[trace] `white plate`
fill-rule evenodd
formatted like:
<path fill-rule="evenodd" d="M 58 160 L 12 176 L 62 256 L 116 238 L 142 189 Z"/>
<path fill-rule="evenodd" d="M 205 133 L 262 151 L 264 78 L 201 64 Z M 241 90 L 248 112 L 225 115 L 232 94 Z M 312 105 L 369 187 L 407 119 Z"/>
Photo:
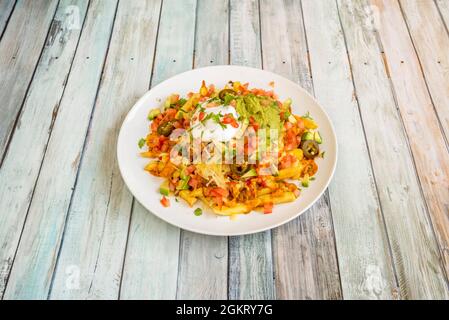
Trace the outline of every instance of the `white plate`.
<path fill-rule="evenodd" d="M 263 231 L 283 224 L 293 219 L 305 211 L 320 197 L 327 187 L 333 175 L 336 166 L 337 152 L 336 136 L 328 116 L 315 100 L 303 89 L 295 83 L 278 75 L 258 69 L 238 66 L 213 66 L 193 70 L 179 74 L 157 85 L 144 95 L 133 107 L 126 117 L 122 125 L 118 139 L 117 152 L 119 167 L 124 180 L 130 191 L 143 206 L 155 215 L 169 223 L 184 229 L 199 233 L 213 235 L 237 235 L 248 234 Z M 170 197 L 170 208 L 164 208 L 160 203 L 161 196 L 157 190 L 163 179 L 152 176 L 142 169 L 150 161 L 139 156 L 138 140 L 148 134 L 149 124 L 147 117 L 149 110 L 158 106 L 172 93 L 178 93 L 182 96 L 189 92 L 198 90 L 203 79 L 208 84 L 213 84 L 218 88 L 223 87 L 229 80 L 238 81 L 244 83 L 249 82 L 250 87 L 273 89 L 268 85 L 272 81 L 276 82 L 274 89 L 281 101 L 290 97 L 293 101 L 292 109 L 295 114 L 305 114 L 308 110 L 319 126 L 319 130 L 323 138 L 323 144 L 319 147 L 326 152 L 324 159 L 317 160 L 319 170 L 314 181 L 312 181 L 309 188 L 303 188 L 301 195 L 296 201 L 287 204 L 275 205 L 272 214 L 263 214 L 257 211 L 246 215 L 239 215 L 237 220 L 217 216 L 205 209 L 202 216 L 196 216 L 192 213 L 197 206 L 191 208 L 181 199 L 177 203 L 174 197 Z"/>

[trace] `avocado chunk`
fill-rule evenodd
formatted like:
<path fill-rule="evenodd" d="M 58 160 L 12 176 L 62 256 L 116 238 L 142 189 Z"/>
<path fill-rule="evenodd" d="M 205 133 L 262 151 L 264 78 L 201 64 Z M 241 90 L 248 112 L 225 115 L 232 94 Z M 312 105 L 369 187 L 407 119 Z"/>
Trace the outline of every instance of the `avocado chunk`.
<path fill-rule="evenodd" d="M 163 182 L 160 186 L 159 190 L 161 194 L 165 196 L 169 196 L 169 184 L 168 180 L 167 180 Z"/>

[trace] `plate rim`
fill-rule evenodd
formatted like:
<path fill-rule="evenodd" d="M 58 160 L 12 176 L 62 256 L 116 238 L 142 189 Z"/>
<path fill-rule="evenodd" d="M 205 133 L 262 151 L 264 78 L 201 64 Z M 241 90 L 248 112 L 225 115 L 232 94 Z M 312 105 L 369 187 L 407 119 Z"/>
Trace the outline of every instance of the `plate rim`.
<path fill-rule="evenodd" d="M 299 84 L 283 76 L 264 69 L 237 65 L 215 65 L 192 69 L 176 74 L 164 80 L 152 87 L 136 101 L 127 113 L 121 124 L 116 144 L 116 154 L 119 170 L 122 178 L 127 188 L 135 200 L 136 200 L 148 211 L 156 217 L 171 225 L 181 229 L 200 234 L 215 236 L 237 236 L 253 234 L 273 229 L 285 224 L 300 216 L 312 207 L 324 193 L 328 188 L 331 181 L 335 173 L 338 160 L 338 142 L 336 132 L 333 124 L 328 114 L 315 97 L 311 94 Z M 297 87 L 316 104 L 320 108 L 328 122 L 335 141 L 335 156 L 332 164 L 331 173 L 327 178 L 325 183 L 322 189 L 307 206 L 290 217 L 268 226 L 259 228 L 246 232 L 209 232 L 189 227 L 181 226 L 154 212 L 137 197 L 134 192 L 124 173 L 123 165 L 120 160 L 119 145 L 123 135 L 125 123 L 127 123 L 137 107 L 155 90 L 166 82 L 193 72 L 197 72 L 206 69 L 216 69 L 224 68 L 244 70 L 261 71 L 272 76 L 279 77 Z"/>

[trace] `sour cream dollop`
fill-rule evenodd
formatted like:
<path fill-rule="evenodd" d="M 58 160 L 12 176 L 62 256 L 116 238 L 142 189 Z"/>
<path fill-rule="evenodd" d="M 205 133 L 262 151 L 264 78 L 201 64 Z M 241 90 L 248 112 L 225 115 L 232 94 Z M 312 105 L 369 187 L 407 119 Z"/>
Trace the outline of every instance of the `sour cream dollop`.
<path fill-rule="evenodd" d="M 221 105 L 213 107 L 206 108 L 204 103 L 194 115 L 191 122 L 191 131 L 193 138 L 197 139 L 200 138 L 205 142 L 212 141 L 227 142 L 234 138 L 240 130 L 241 124 L 238 120 L 239 116 L 234 107 Z M 217 118 L 221 122 L 226 114 L 231 114 L 237 121 L 238 125 L 237 129 L 229 124 L 223 125 L 217 122 Z M 199 116 L 200 112 L 204 112 L 203 121 L 200 121 Z M 208 119 L 208 115 L 212 113 L 214 117 Z"/>

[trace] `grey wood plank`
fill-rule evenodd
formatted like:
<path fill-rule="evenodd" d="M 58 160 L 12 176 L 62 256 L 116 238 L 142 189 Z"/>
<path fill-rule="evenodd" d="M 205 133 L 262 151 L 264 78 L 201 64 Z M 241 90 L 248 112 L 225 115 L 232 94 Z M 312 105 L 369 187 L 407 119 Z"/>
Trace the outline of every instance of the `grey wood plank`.
<path fill-rule="evenodd" d="M 422 67 L 417 56 L 398 2 L 382 1 L 371 1 L 371 3 L 379 8 L 379 26 L 377 31 L 385 54 L 385 61 L 391 80 L 397 102 L 409 140 L 411 150 L 414 157 L 415 164 L 432 222 L 440 246 L 447 277 L 449 273 L 449 217 L 448 212 L 449 202 L 449 156 L 447 142 L 441 129 L 429 91 L 422 73 Z M 423 141 L 428 142 L 423 149 Z"/>
<path fill-rule="evenodd" d="M 135 201 L 133 209 L 128 242 L 125 259 L 120 297 L 122 299 L 174 299 L 176 295 L 178 268 L 180 229 L 169 225 L 150 213 Z M 168 78 L 178 73 L 191 69 L 192 65 L 194 46 L 196 1 L 192 0 L 180 2 L 173 0 L 165 0 L 163 3 L 159 26 L 158 40 L 151 84 L 155 85 Z"/>
<path fill-rule="evenodd" d="M 115 147 L 119 130 L 124 118 L 131 107 L 147 90 L 151 71 L 161 2 L 119 1 L 106 61 L 84 152 L 66 226 L 64 240 L 61 249 L 50 298 L 55 299 L 118 299 L 132 203 L 132 197 L 121 178 L 116 158 Z M 78 282 L 71 281 L 73 273 L 78 276 Z"/>
<path fill-rule="evenodd" d="M 306 0 L 302 2 L 305 26 L 310 54 L 310 62 L 316 97 L 331 117 L 336 130 L 339 152 L 339 158 L 334 178 L 329 188 L 341 281 L 344 299 L 389 299 L 397 297 L 397 290 L 382 213 L 379 203 L 368 152 L 354 91 L 349 64 L 337 9 L 336 2 L 331 0 L 313 1 Z"/>
<path fill-rule="evenodd" d="M 7 299 L 47 298 L 48 296 L 65 225 L 66 217 L 77 174 L 81 154 L 87 131 L 108 46 L 115 13 L 116 2 L 107 2 L 95 1 L 90 4 L 73 64 L 54 124 L 28 212 L 27 218 L 4 296 Z"/>
<path fill-rule="evenodd" d="M 271 240 L 271 232 L 268 231 L 250 235 L 229 237 L 229 266 L 228 295 L 229 299 L 274 299 L 275 293 L 273 275 L 273 266 Z M 262 58 L 260 40 L 259 3 L 255 0 L 248 0 L 242 1 L 230 0 L 230 64 L 241 65 L 262 68 Z"/>
<path fill-rule="evenodd" d="M 81 32 L 80 28 L 75 28 L 69 23 L 73 20 L 71 15 L 66 15 L 66 10 L 69 6 L 76 5 L 79 9 L 79 18 L 81 23 L 83 22 L 88 2 L 87 0 L 72 1 L 61 1 L 52 24 L 51 30 L 24 103 L 23 109 L 2 166 L 0 170 L 0 211 L 4 213 L 0 218 L 0 270 L 0 297 L 3 293 L 12 264 L 33 192 L 54 120 L 57 114 L 60 100 L 62 96 Z M 26 146 L 26 153 L 23 147 Z"/>
<path fill-rule="evenodd" d="M 16 0 L 0 0 L 0 41 L 1 39 L 5 28 L 6 28 L 8 20 L 10 16 L 16 2 Z"/>
<path fill-rule="evenodd" d="M 228 265 L 228 237 L 209 236 L 181 230 L 178 279 L 176 299 L 227 299 Z M 202 67 L 210 65 L 220 65 L 228 63 L 228 1 L 216 0 L 197 0 L 197 6 L 194 67 Z M 192 208 L 192 219 L 195 219 Z"/>
<path fill-rule="evenodd" d="M 8 27 L 5 31 L 0 43 L 0 99 L 1 103 L 0 114 L 0 159 L 1 159 L 7 147 L 8 141 L 14 127 L 14 124 L 19 113 L 41 52 L 52 20 L 54 16 L 57 5 L 57 1 L 20 1 L 16 4 L 15 9 L 10 18 Z"/>
<path fill-rule="evenodd" d="M 395 102 L 374 30 L 374 26 L 366 22 L 370 20 L 370 13 L 367 9 L 368 1 L 357 2 L 338 0 L 339 10 L 352 68 L 356 92 L 372 160 L 381 203 L 392 250 L 401 298 L 406 299 L 443 299 L 448 297 L 444 269 L 441 264 L 438 246 L 426 210 L 426 205 L 421 193 L 412 158 L 407 142 L 407 138 Z M 385 145 L 393 145 L 392 152 L 385 152 Z M 382 128 L 389 128 L 386 130 L 379 128 L 379 123 L 383 123 Z"/>
<path fill-rule="evenodd" d="M 276 297 L 282 299 L 337 299 L 342 298 L 332 223 L 331 212 L 328 193 L 326 192 L 312 208 L 298 218 L 285 225 L 273 230 L 273 245 L 274 265 L 276 284 Z M 299 2 L 285 1 L 261 1 L 262 45 L 264 68 L 271 70 L 287 77 L 297 82 L 308 91 L 313 94 L 313 86 L 311 78 L 301 7 Z"/>

